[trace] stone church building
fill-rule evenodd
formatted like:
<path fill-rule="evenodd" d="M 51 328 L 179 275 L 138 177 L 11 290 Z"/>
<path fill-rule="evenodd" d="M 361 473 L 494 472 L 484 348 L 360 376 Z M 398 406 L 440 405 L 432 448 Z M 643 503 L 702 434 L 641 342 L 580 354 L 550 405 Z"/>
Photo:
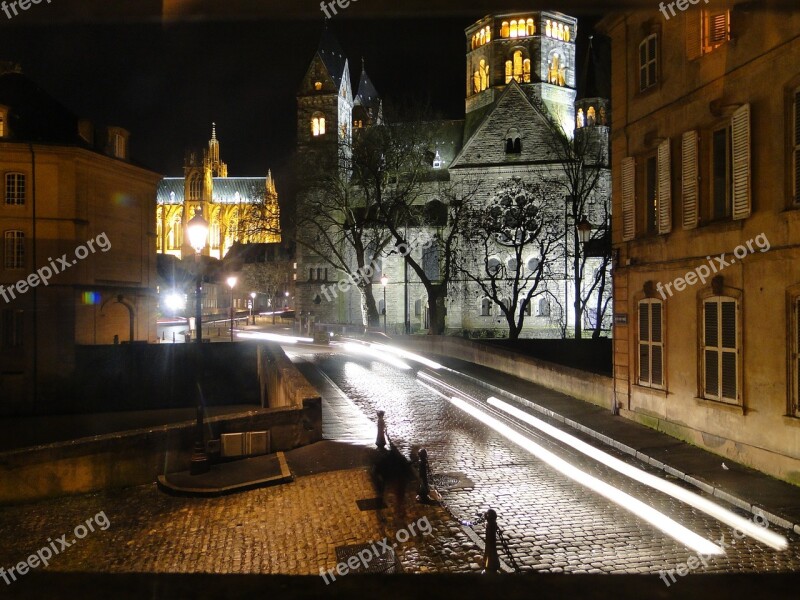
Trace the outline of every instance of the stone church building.
<path fill-rule="evenodd" d="M 542 110 L 571 137 L 577 128 L 587 128 L 607 147 L 610 116 L 608 101 L 596 94 L 576 101 L 578 77 L 576 53 L 577 19 L 557 12 L 530 11 L 489 15 L 466 28 L 465 111 L 464 119 L 426 123 L 436 132 L 430 168 L 430 194 L 421 194 L 428 201 L 435 200 L 437 182 L 482 181 L 476 201 L 487 202 L 499 185 L 514 178 L 532 182 L 543 169 L 554 172 L 562 167 L 552 160 L 546 137 L 552 135 Z M 327 28 L 298 91 L 298 154 L 326 152 L 333 156 L 350 146 L 355 130 L 382 122 L 381 98 L 363 68 L 354 94 L 348 58 Z M 346 276 L 299 243 L 297 253 L 296 312 L 315 323 L 363 323 L 360 295 L 355 288 L 328 301 L 320 292 Z M 385 311 L 388 333 L 402 333 L 405 319 L 412 332 L 428 328 L 427 293 L 411 269 L 404 269 L 403 259 L 396 255 L 384 258 L 373 289 L 380 315 Z M 560 254 L 546 257 L 530 256 L 527 261 L 550 260 L 559 265 L 557 277 L 543 283 L 546 293 L 538 294 L 527 312 L 522 337 L 559 337 L 564 326 L 572 327 L 572 272 L 564 258 L 564 240 Z M 499 307 L 481 296 L 473 282 L 455 281 L 445 302 L 447 332 L 502 337 L 509 329 Z M 595 192 L 597 212 L 586 215 L 595 228 L 605 228 L 610 196 L 610 175 L 605 164 Z M 567 248 L 572 248 L 577 224 L 567 221 L 565 197 L 552 198 L 564 218 Z M 436 276 L 442 259 L 435 250 L 419 260 Z M 314 202 L 313 197 L 300 195 L 297 203 Z M 510 260 L 498 248 L 498 261 Z M 383 287 L 379 280 L 383 274 L 389 282 Z"/>
<path fill-rule="evenodd" d="M 281 241 L 278 199 L 274 181 L 270 172 L 265 177 L 229 177 L 227 164 L 220 159 L 220 143 L 216 136 L 216 126 L 212 123 L 212 135 L 201 159 L 195 151 L 187 153 L 184 169 L 184 177 L 167 177 L 160 182 L 157 194 L 157 252 L 182 258 L 195 255 L 195 250 L 190 247 L 186 227 L 189 220 L 199 211 L 210 225 L 207 246 L 203 253 L 214 258 L 222 259 L 235 242 L 246 243 L 269 243 Z M 248 210 L 254 203 L 259 205 L 258 218 L 261 222 L 257 232 L 245 227 L 243 221 L 249 219 Z"/>

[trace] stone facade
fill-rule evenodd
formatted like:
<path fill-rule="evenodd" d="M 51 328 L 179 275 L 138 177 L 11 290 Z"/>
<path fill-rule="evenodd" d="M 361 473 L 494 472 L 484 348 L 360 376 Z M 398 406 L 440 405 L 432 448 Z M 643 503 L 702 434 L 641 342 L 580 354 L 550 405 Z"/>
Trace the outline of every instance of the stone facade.
<path fill-rule="evenodd" d="M 655 12 L 609 16 L 601 25 L 612 37 L 614 132 L 612 140 L 614 204 L 615 292 L 615 393 L 618 406 L 628 416 L 719 454 L 796 483 L 800 481 L 798 326 L 800 319 L 800 209 L 798 190 L 800 90 L 800 15 L 751 9 L 737 2 L 728 11 L 692 6 L 683 14 L 664 22 Z"/>

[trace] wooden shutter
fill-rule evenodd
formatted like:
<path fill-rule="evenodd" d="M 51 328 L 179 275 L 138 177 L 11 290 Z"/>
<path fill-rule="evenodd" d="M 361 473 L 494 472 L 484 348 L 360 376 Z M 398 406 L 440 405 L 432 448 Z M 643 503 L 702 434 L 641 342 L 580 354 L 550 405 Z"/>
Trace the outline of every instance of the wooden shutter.
<path fill-rule="evenodd" d="M 702 53 L 701 26 L 701 16 L 702 10 L 687 10 L 685 14 L 686 16 L 686 50 L 687 60 L 691 61 L 700 57 Z"/>
<path fill-rule="evenodd" d="M 715 298 L 704 301 L 704 380 L 703 385 L 705 397 L 719 397 L 719 361 L 718 338 L 718 300 Z"/>
<path fill-rule="evenodd" d="M 750 104 L 745 104 L 736 111 L 732 118 L 732 170 L 733 188 L 732 193 L 733 215 L 734 220 L 747 218 L 751 212 L 751 178 L 750 155 L 751 138 L 750 133 Z"/>
<path fill-rule="evenodd" d="M 698 224 L 698 204 L 699 176 L 698 153 L 699 137 L 697 131 L 688 131 L 682 135 L 682 189 L 681 193 L 683 228 L 688 229 L 696 228 Z"/>
<path fill-rule="evenodd" d="M 794 96 L 794 104 L 793 108 L 794 120 L 794 153 L 793 157 L 794 179 L 793 197 L 795 203 L 800 203 L 800 90 L 796 90 Z"/>
<path fill-rule="evenodd" d="M 720 301 L 720 316 L 721 378 L 721 398 L 736 401 L 738 397 L 738 372 L 737 365 L 738 359 L 737 326 L 737 303 L 733 299 Z"/>
<path fill-rule="evenodd" d="M 651 301 L 651 332 L 650 336 L 651 342 L 651 383 L 655 386 L 663 386 L 663 344 L 662 317 L 663 303 L 659 301 Z"/>
<path fill-rule="evenodd" d="M 658 210 L 658 234 L 664 234 L 669 233 L 672 227 L 671 208 L 672 195 L 671 192 L 671 165 L 670 140 L 668 139 L 659 145 L 657 156 L 657 188 Z"/>
<path fill-rule="evenodd" d="M 629 241 L 634 239 L 635 233 L 635 159 L 631 157 L 625 157 L 622 162 L 622 182 L 621 189 L 622 193 L 623 241 Z"/>
<path fill-rule="evenodd" d="M 650 305 L 648 301 L 639 301 L 639 383 L 649 385 L 651 373 L 650 368 L 650 322 L 649 313 Z"/>

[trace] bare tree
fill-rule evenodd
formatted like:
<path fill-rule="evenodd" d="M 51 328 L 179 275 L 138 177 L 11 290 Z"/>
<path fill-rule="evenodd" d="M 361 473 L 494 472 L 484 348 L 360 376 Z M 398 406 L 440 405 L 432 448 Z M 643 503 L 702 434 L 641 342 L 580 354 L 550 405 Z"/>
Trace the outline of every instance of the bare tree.
<path fill-rule="evenodd" d="M 281 300 L 289 289 L 290 282 L 293 272 L 292 260 L 277 260 L 272 262 L 247 263 L 242 266 L 241 273 L 243 286 L 252 291 L 263 294 L 270 300 L 273 324 L 274 324 L 276 311 Z"/>
<path fill-rule="evenodd" d="M 501 184 L 486 204 L 471 203 L 466 218 L 467 232 L 464 237 L 465 248 L 457 263 L 458 272 L 468 281 L 476 284 L 482 294 L 500 309 L 509 326 L 509 339 L 517 339 L 523 329 L 525 318 L 535 297 L 548 293 L 543 283 L 552 278 L 551 261 L 542 259 L 550 256 L 561 240 L 560 214 L 552 205 L 553 187 L 545 183 L 524 183 L 518 177 Z"/>

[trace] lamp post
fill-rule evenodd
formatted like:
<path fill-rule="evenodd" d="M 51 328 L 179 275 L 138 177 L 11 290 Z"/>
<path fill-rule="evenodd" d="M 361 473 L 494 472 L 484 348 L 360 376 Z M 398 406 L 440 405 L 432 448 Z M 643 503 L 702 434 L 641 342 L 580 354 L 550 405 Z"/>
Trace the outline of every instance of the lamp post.
<path fill-rule="evenodd" d="M 386 292 L 386 287 L 388 283 L 388 277 L 385 275 L 383 275 L 380 280 L 383 287 L 383 312 L 384 330 L 384 334 L 388 333 L 387 332 L 387 315 Z"/>
<path fill-rule="evenodd" d="M 285 291 L 285 304 L 284 308 L 288 309 L 289 308 L 288 304 L 289 294 L 289 290 Z"/>
<path fill-rule="evenodd" d="M 191 247 L 195 250 L 195 261 L 197 269 L 196 292 L 196 340 L 198 343 L 202 342 L 202 282 L 201 253 L 205 246 L 208 234 L 208 224 L 199 210 L 186 225 Z"/>
<path fill-rule="evenodd" d="M 591 236 L 591 231 L 592 227 L 590 223 L 585 216 L 582 215 L 579 221 L 576 226 L 580 243 L 582 247 L 588 242 Z"/>
<path fill-rule="evenodd" d="M 197 268 L 196 295 L 196 322 L 197 334 L 196 341 L 202 344 L 202 280 L 201 253 L 206 244 L 208 232 L 208 224 L 199 210 L 188 223 L 187 228 L 190 244 L 195 251 L 195 259 Z M 209 471 L 210 465 L 209 457 L 205 450 L 202 399 L 199 381 L 198 388 L 196 411 L 196 424 L 195 441 L 190 463 L 190 474 L 195 476 Z M 202 373 L 199 351 L 203 349 L 198 346 L 196 373 Z"/>
<path fill-rule="evenodd" d="M 254 317 L 255 300 L 257 295 L 256 292 L 251 292 L 250 295 L 251 300 L 250 309 L 250 314 L 253 326 L 254 324 L 255 326 L 255 315 Z"/>
<path fill-rule="evenodd" d="M 234 327 L 234 318 L 233 295 L 233 290 L 237 282 L 237 277 L 233 276 L 229 276 L 227 279 L 227 283 L 229 286 L 231 291 L 230 296 L 230 334 L 231 342 L 235 341 L 234 340 L 234 335 L 233 331 Z"/>

